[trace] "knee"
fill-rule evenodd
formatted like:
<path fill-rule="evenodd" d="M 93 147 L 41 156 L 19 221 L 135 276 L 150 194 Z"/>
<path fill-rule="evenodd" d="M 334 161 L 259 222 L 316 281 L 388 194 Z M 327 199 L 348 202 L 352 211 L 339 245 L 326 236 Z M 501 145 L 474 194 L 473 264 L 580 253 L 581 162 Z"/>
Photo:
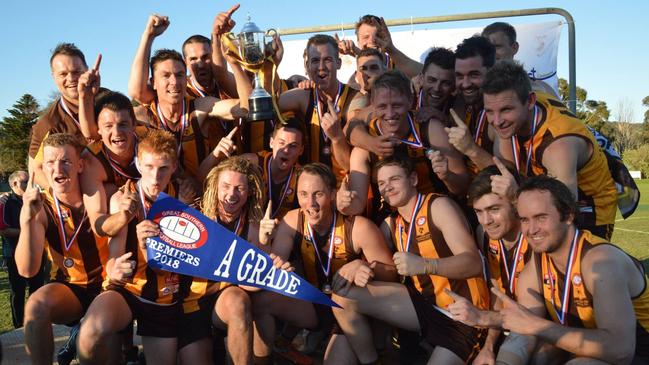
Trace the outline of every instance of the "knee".
<path fill-rule="evenodd" d="M 334 313 L 348 311 L 358 311 L 357 301 L 353 297 L 350 290 L 350 295 L 345 296 L 341 296 L 334 293 L 331 298 L 334 302 L 341 306 L 343 308 L 333 308 Z"/>
<path fill-rule="evenodd" d="M 101 344 L 102 340 L 108 336 L 109 334 L 106 327 L 99 318 L 95 317 L 84 318 L 79 330 L 78 343 L 79 352 L 85 356 L 92 354 L 97 347 Z"/>
<path fill-rule="evenodd" d="M 30 322 L 51 322 L 51 313 L 52 309 L 50 304 L 45 297 L 37 294 L 36 294 L 29 297 L 25 305 L 24 314 L 24 319 L 25 323 Z"/>
<path fill-rule="evenodd" d="M 224 298 L 224 308 L 226 308 L 227 322 L 228 325 L 234 324 L 247 325 L 251 324 L 252 320 L 252 304 L 249 295 L 243 290 L 237 288 L 236 290 L 232 290 L 223 294 L 227 294 Z"/>

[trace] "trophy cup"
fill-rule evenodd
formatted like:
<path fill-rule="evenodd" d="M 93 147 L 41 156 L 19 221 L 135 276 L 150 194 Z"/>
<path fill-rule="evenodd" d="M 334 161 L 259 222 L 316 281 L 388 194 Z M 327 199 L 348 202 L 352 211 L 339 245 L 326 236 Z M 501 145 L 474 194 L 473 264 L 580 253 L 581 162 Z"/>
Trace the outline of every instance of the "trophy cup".
<path fill-rule="evenodd" d="M 249 98 L 249 110 L 248 121 L 254 121 L 269 120 L 274 118 L 274 112 L 272 96 L 263 88 L 260 80 L 259 73 L 268 54 L 272 52 L 270 43 L 266 43 L 266 39 L 278 33 L 273 28 L 266 31 L 261 30 L 257 25 L 250 20 L 250 16 L 248 16 L 248 20 L 243 26 L 239 34 L 229 33 L 225 34 L 223 40 L 227 47 L 234 53 L 242 67 L 254 74 L 254 87 Z"/>

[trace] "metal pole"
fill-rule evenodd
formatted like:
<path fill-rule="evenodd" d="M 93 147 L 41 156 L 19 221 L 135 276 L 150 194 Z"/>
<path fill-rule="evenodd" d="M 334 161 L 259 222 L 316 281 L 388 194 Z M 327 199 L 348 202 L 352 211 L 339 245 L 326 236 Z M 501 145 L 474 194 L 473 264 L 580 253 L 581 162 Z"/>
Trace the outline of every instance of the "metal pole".
<path fill-rule="evenodd" d="M 569 95 L 568 106 L 574 114 L 576 111 L 576 73 L 575 30 L 574 21 L 572 15 L 564 9 L 558 8 L 536 8 L 534 9 L 527 9 L 503 11 L 485 12 L 450 15 L 440 16 L 407 18 L 387 20 L 384 22 L 389 26 L 398 26 L 416 24 L 423 24 L 447 22 L 484 19 L 508 17 L 526 16 L 556 14 L 562 16 L 568 25 L 569 55 Z M 278 28 L 278 32 L 282 35 L 289 35 L 330 32 L 340 30 L 355 29 L 355 23 L 347 23 L 345 24 L 329 25 L 306 27 L 290 28 L 284 29 Z"/>

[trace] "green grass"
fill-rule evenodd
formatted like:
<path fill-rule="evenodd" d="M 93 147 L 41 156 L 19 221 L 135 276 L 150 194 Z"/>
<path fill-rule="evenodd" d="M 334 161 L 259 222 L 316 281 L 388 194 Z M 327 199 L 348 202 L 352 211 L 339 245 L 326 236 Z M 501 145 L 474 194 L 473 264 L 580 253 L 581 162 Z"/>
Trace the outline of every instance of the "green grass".
<path fill-rule="evenodd" d="M 623 248 L 627 252 L 644 263 L 645 268 L 649 271 L 649 179 L 643 180 L 635 180 L 641 193 L 641 199 L 638 207 L 632 216 L 625 220 L 618 214 L 612 239 L 612 242 Z"/>

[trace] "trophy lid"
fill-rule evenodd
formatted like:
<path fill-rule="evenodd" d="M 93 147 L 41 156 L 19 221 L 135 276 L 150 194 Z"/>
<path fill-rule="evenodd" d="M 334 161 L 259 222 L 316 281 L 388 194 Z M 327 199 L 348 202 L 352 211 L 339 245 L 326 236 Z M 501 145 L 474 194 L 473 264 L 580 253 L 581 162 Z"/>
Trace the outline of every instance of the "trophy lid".
<path fill-rule="evenodd" d="M 248 16 L 248 20 L 243 26 L 241 30 L 241 33 L 264 33 L 255 23 L 251 21 L 251 18 L 249 14 Z"/>

